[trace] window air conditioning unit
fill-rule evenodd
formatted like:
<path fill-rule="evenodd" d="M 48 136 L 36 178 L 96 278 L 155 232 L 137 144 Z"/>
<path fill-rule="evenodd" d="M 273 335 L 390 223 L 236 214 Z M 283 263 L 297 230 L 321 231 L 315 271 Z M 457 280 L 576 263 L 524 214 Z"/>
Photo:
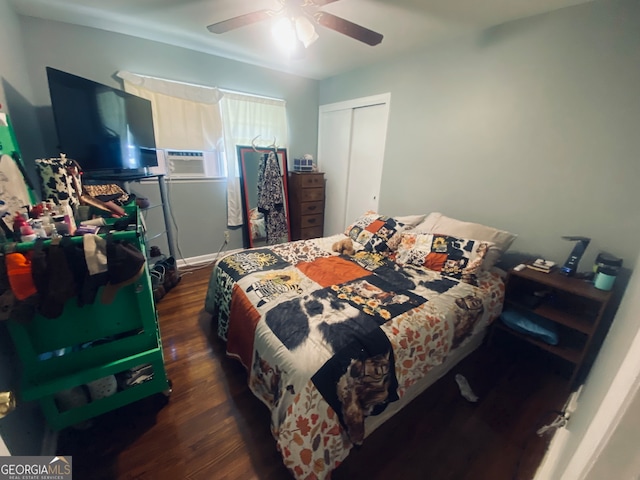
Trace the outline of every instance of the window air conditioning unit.
<path fill-rule="evenodd" d="M 166 173 L 169 178 L 210 178 L 220 176 L 219 159 L 216 151 L 202 151 L 172 150 L 166 149 L 164 153 L 164 157 Z"/>

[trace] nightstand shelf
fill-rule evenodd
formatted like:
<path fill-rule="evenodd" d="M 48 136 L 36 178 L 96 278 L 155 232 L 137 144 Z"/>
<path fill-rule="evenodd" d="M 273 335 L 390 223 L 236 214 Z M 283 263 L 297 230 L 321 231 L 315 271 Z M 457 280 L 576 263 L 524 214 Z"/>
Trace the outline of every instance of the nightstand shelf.
<path fill-rule="evenodd" d="M 558 333 L 558 345 L 552 345 L 532 336 L 514 330 L 499 320 L 495 324 L 495 328 L 510 334 L 572 364 L 572 372 L 568 384 L 570 388 L 580 371 L 600 323 L 605 309 L 611 297 L 611 292 L 596 289 L 591 283 L 571 277 L 567 277 L 555 272 L 545 273 L 526 268 L 520 271 L 511 270 L 508 274 L 505 297 L 505 306 L 516 310 L 523 315 L 539 316 L 554 323 Z"/>
<path fill-rule="evenodd" d="M 512 335 L 532 344 L 561 358 L 575 365 L 577 365 L 580 361 L 581 353 L 579 349 L 565 346 L 551 345 L 526 335 L 520 333 L 497 321 L 495 327 L 507 332 Z"/>
<path fill-rule="evenodd" d="M 531 312 L 551 320 L 557 323 L 586 334 L 592 333 L 592 324 L 579 315 L 570 312 L 566 312 L 545 304 L 543 304 L 530 310 Z M 506 301 L 507 304 L 519 309 L 527 309 L 527 307 L 517 302 L 511 301 Z"/>

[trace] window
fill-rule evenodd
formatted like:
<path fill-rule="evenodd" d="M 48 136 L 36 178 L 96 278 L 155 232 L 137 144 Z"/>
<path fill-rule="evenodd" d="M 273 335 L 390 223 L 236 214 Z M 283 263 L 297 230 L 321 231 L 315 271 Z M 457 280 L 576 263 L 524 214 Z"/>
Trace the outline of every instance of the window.
<path fill-rule="evenodd" d="M 237 226 L 243 224 L 242 206 L 236 145 L 251 145 L 253 140 L 259 137 L 256 142 L 260 145 L 276 143 L 278 147 L 287 147 L 287 131 L 286 102 L 282 100 L 224 91 L 224 95 L 220 103 L 222 116 L 224 150 L 227 161 L 228 174 L 227 189 L 228 226 Z"/>
<path fill-rule="evenodd" d="M 284 100 L 259 96 L 166 80 L 119 71 L 118 76 L 123 79 L 126 91 L 150 100 L 153 106 L 153 116 L 157 147 L 162 150 L 159 154 L 160 173 L 166 173 L 169 178 L 227 178 L 227 192 L 228 226 L 237 226 L 243 223 L 236 145 L 251 145 L 256 138 L 259 145 L 271 145 L 274 141 L 279 148 L 286 148 L 288 143 L 286 104 Z"/>
<path fill-rule="evenodd" d="M 152 101 L 154 126 L 159 160 L 159 170 L 170 178 L 213 178 L 226 177 L 227 173 L 222 152 L 222 122 L 219 103 L 222 94 L 217 88 L 181 83 L 123 72 L 119 72 L 119 76 L 123 78 L 126 91 Z"/>

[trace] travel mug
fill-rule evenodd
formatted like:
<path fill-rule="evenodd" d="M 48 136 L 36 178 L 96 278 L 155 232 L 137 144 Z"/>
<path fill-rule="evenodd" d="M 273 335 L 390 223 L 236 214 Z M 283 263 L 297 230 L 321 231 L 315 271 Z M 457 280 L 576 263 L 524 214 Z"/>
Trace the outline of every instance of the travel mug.
<path fill-rule="evenodd" d="M 600 266 L 595 277 L 594 286 L 598 289 L 602 290 L 607 291 L 611 290 L 615 281 L 617 273 L 617 269 L 612 267 L 604 266 Z"/>

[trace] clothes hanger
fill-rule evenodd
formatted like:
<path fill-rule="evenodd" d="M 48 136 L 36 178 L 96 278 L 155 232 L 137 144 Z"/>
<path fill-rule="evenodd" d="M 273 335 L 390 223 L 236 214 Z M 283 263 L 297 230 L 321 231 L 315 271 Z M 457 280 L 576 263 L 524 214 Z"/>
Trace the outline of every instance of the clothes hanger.
<path fill-rule="evenodd" d="M 277 153 L 277 150 L 276 137 L 274 137 L 273 143 L 267 147 L 259 147 L 268 149 L 266 151 L 264 150 L 260 151 L 256 145 L 255 142 L 260 136 L 261 135 L 257 135 L 257 136 L 253 138 L 251 143 L 252 145 L 253 150 L 258 153 L 268 153 L 272 150 Z"/>

